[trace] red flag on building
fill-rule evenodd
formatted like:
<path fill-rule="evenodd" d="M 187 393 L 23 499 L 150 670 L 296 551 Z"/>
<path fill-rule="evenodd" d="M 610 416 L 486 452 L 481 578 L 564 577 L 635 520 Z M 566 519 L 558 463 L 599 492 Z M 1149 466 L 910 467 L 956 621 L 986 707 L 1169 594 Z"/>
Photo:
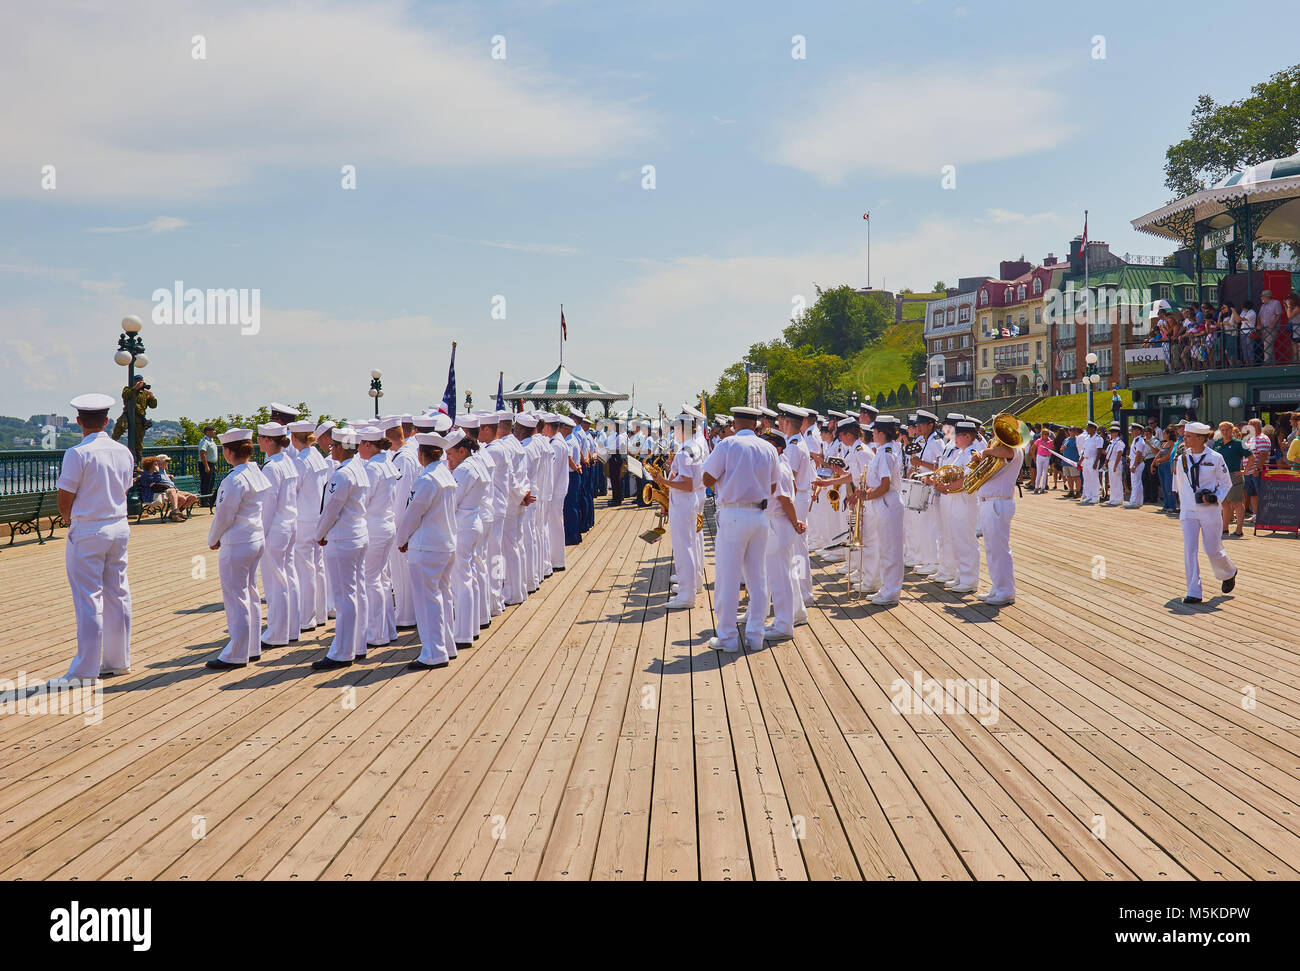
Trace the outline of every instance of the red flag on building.
<path fill-rule="evenodd" d="M 561 322 L 562 340 L 567 340 L 567 327 L 564 316 L 563 307 L 561 309 Z"/>

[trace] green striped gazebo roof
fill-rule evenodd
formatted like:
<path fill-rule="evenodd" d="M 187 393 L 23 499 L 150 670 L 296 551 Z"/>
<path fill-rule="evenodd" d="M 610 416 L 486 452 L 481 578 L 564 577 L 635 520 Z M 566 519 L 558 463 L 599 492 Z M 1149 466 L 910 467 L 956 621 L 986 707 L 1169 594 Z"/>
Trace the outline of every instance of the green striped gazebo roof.
<path fill-rule="evenodd" d="M 502 397 L 509 400 L 590 402 L 594 401 L 609 402 L 627 399 L 628 395 L 610 391 L 598 382 L 576 376 L 562 364 L 547 376 L 518 384 Z"/>

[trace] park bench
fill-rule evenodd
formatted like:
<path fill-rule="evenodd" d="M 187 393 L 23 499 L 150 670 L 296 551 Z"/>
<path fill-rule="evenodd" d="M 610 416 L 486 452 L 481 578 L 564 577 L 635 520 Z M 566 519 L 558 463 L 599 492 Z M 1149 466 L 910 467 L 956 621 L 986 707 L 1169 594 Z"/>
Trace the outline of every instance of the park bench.
<path fill-rule="evenodd" d="M 170 513 L 163 495 L 159 493 L 151 503 L 142 504 L 136 518 L 137 524 L 146 516 L 158 515 L 161 521 L 165 521 Z M 172 477 L 178 491 L 192 493 L 199 496 L 199 505 L 213 494 L 200 494 L 199 489 L 199 477 L 191 475 L 178 475 Z M 194 506 L 183 511 L 186 519 L 191 517 Z M 210 514 L 213 512 L 210 506 Z"/>
<path fill-rule="evenodd" d="M 57 492 L 27 493 L 0 495 L 0 522 L 6 523 L 10 529 L 10 546 L 18 533 L 25 534 L 35 532 L 40 543 L 44 543 L 46 538 L 41 535 L 40 519 L 44 516 L 49 518 L 51 538 L 56 525 L 62 522 L 58 514 Z"/>

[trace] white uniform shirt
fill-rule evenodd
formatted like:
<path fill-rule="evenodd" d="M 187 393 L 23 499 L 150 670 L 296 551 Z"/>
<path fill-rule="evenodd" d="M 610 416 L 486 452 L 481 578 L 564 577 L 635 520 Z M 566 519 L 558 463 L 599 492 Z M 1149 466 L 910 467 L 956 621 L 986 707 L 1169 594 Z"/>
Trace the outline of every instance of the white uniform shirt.
<path fill-rule="evenodd" d="M 480 464 L 472 462 L 467 458 L 451 472 L 457 488 L 455 516 L 457 528 L 472 529 L 474 521 L 480 519 L 480 505 L 486 493 L 488 481 Z"/>
<path fill-rule="evenodd" d="M 1085 433 L 1080 444 L 1080 454 L 1084 465 L 1089 468 L 1093 467 L 1096 457 L 1104 449 L 1104 443 L 1100 435 L 1089 436 Z"/>
<path fill-rule="evenodd" d="M 415 481 L 425 470 L 419 463 L 418 446 L 413 439 L 409 439 L 398 450 L 388 452 L 389 461 L 398 474 L 397 482 L 394 487 L 394 512 L 400 514 L 414 486 Z"/>
<path fill-rule="evenodd" d="M 570 445 L 562 435 L 557 432 L 550 441 L 553 459 L 552 469 L 554 478 L 553 492 L 552 497 L 554 502 L 561 502 L 567 496 L 569 481 L 569 462 L 571 455 Z"/>
<path fill-rule="evenodd" d="M 1142 463 L 1145 462 L 1148 451 L 1148 447 L 1145 439 L 1140 435 L 1136 435 L 1130 443 L 1129 452 L 1130 468 L 1135 469 Z"/>
<path fill-rule="evenodd" d="M 263 533 L 275 531 L 281 533 L 293 531 L 296 522 L 299 469 L 297 464 L 286 450 L 268 457 L 261 472 L 271 484 L 272 489 L 262 500 Z"/>
<path fill-rule="evenodd" d="M 524 446 L 527 459 L 528 478 L 539 501 L 548 501 L 551 497 L 551 486 L 553 462 L 547 461 L 551 454 L 546 446 L 546 441 L 541 434 L 534 434 L 527 439 Z"/>
<path fill-rule="evenodd" d="M 396 526 L 395 507 L 399 472 L 388 459 L 387 453 L 381 452 L 364 461 L 364 466 L 370 480 L 371 487 L 367 498 L 365 516 L 368 534 L 371 539 L 386 539 L 394 535 Z"/>
<path fill-rule="evenodd" d="M 873 449 L 862 441 L 856 441 L 854 445 L 845 449 L 844 456 L 848 471 L 851 476 L 851 484 L 856 488 L 862 481 L 871 461 L 874 457 L 875 453 Z"/>
<path fill-rule="evenodd" d="M 222 543 L 229 546 L 262 542 L 264 538 L 262 507 L 264 499 L 268 498 L 273 487 L 271 482 L 253 462 L 249 461 L 238 466 L 224 477 L 218 489 L 208 536 L 209 547 Z"/>
<path fill-rule="evenodd" d="M 801 433 L 787 437 L 787 443 L 781 454 L 782 461 L 791 469 L 796 492 L 806 493 L 810 490 L 815 468 L 805 440 Z"/>
<path fill-rule="evenodd" d="M 937 465 L 941 464 L 940 460 L 945 449 L 945 441 L 942 435 L 937 431 L 930 434 L 926 439 L 920 455 L 920 461 Z"/>
<path fill-rule="evenodd" d="M 977 496 L 982 499 L 1000 498 L 1005 499 L 1014 497 L 1017 480 L 1023 465 L 1024 455 L 1024 447 L 1019 447 L 1014 450 L 1016 454 L 1010 459 L 1006 461 L 1001 466 L 977 492 Z"/>
<path fill-rule="evenodd" d="M 785 510 L 778 499 L 783 496 L 789 499 L 793 502 L 795 493 L 795 483 L 792 469 L 782 460 L 778 466 L 778 475 L 776 489 L 766 511 L 771 525 L 777 526 L 781 523 L 790 524 Z M 782 458 L 785 458 L 783 449 Z"/>
<path fill-rule="evenodd" d="M 512 435 L 508 435 L 500 440 L 503 446 L 501 454 L 505 456 L 509 465 L 507 501 L 507 511 L 510 516 L 520 515 L 523 509 L 522 502 L 524 497 L 532 488 L 528 468 L 528 456 L 523 443 Z"/>
<path fill-rule="evenodd" d="M 1112 472 L 1118 472 L 1122 463 L 1122 457 L 1124 453 L 1124 445 L 1123 440 L 1117 437 L 1108 443 L 1106 447 L 1106 463 Z"/>
<path fill-rule="evenodd" d="M 1232 486 L 1230 473 L 1222 456 L 1207 445 L 1198 456 L 1185 450 L 1174 464 L 1174 482 L 1180 497 L 1180 518 L 1195 518 L 1199 509 L 1211 509 L 1216 519 L 1220 516 L 1220 506 L 1215 504 L 1198 504 L 1195 499 L 1195 492 L 1201 490 L 1212 490 L 1221 504 Z"/>
<path fill-rule="evenodd" d="M 323 501 L 324 490 L 331 473 L 330 462 L 314 446 L 308 446 L 297 452 L 297 459 L 299 472 L 297 500 L 297 526 L 300 536 L 314 536 L 315 526 L 320 514 Z"/>
<path fill-rule="evenodd" d="M 338 465 L 331 475 L 326 487 L 322 509 L 316 528 L 316 539 L 326 539 L 328 544 L 344 549 L 355 549 L 367 546 L 368 534 L 365 516 L 367 502 L 370 492 L 370 478 L 363 460 L 357 455 Z"/>
<path fill-rule="evenodd" d="M 408 551 L 451 552 L 456 549 L 456 507 L 457 483 L 445 461 L 439 460 L 424 467 L 408 497 L 407 503 L 398 520 L 395 546 L 408 546 Z"/>
<path fill-rule="evenodd" d="M 82 441 L 65 451 L 56 488 L 76 495 L 72 510 L 72 524 L 96 524 L 124 520 L 127 514 L 127 495 L 134 481 L 134 464 L 132 452 L 105 432 L 98 432 L 84 437 Z"/>
<path fill-rule="evenodd" d="M 690 491 L 675 489 L 668 489 L 670 515 L 679 511 L 683 513 L 694 511 L 697 491 L 702 487 L 702 473 L 703 461 L 700 453 L 694 442 L 690 442 L 677 449 L 669 469 L 669 478 L 691 479 L 692 487 Z"/>
<path fill-rule="evenodd" d="M 870 490 L 879 486 L 886 477 L 890 480 L 889 491 L 896 493 L 901 489 L 903 451 L 896 441 L 883 443 L 876 451 L 867 468 L 867 485 Z"/>
<path fill-rule="evenodd" d="M 777 481 L 780 462 L 777 452 L 772 446 L 758 438 L 752 430 L 743 429 L 719 443 L 703 466 L 702 472 L 712 476 L 716 481 L 714 488 L 717 501 L 722 504 L 742 504 L 755 505 L 764 500 L 770 500 Z"/>
<path fill-rule="evenodd" d="M 481 447 L 466 460 L 476 462 L 485 481 L 484 493 L 480 501 L 479 510 L 480 516 L 486 527 L 490 527 L 495 521 L 497 508 L 496 488 L 497 474 L 497 459 L 491 454 L 486 446 Z"/>
<path fill-rule="evenodd" d="M 494 520 L 503 520 L 508 510 L 513 489 L 514 464 L 506 439 L 498 437 L 482 449 L 490 454 L 494 462 L 492 474 L 492 486 L 491 493 L 494 509 Z"/>

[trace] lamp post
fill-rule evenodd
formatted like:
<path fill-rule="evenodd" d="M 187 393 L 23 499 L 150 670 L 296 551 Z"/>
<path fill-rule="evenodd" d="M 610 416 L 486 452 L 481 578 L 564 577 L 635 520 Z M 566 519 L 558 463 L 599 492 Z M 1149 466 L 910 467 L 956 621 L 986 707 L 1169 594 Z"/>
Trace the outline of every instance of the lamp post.
<path fill-rule="evenodd" d="M 1087 400 L 1087 421 L 1095 421 L 1094 408 L 1094 389 L 1101 379 L 1097 366 L 1098 357 L 1096 353 L 1090 351 L 1086 356 L 1085 361 L 1084 382 L 1086 386 Z"/>
<path fill-rule="evenodd" d="M 381 382 L 382 372 L 378 369 L 371 370 L 371 380 L 368 395 L 374 399 L 374 409 L 375 417 L 379 418 L 379 398 L 383 396 L 382 384 Z"/>
<path fill-rule="evenodd" d="M 941 379 L 937 379 L 932 383 L 933 399 L 933 404 L 941 404 L 943 396 L 943 389 L 946 383 Z"/>
<path fill-rule="evenodd" d="M 121 327 L 123 332 L 118 339 L 118 349 L 114 356 L 115 363 L 128 368 L 127 388 L 134 387 L 136 367 L 143 368 L 149 363 L 140 333 L 143 325 L 139 317 L 129 314 L 121 320 Z M 134 457 L 138 455 L 138 448 L 142 446 L 142 442 L 137 442 L 137 429 L 134 417 L 128 413 L 123 413 L 127 423 L 128 443 Z M 124 400 L 124 407 L 132 407 Z"/>

